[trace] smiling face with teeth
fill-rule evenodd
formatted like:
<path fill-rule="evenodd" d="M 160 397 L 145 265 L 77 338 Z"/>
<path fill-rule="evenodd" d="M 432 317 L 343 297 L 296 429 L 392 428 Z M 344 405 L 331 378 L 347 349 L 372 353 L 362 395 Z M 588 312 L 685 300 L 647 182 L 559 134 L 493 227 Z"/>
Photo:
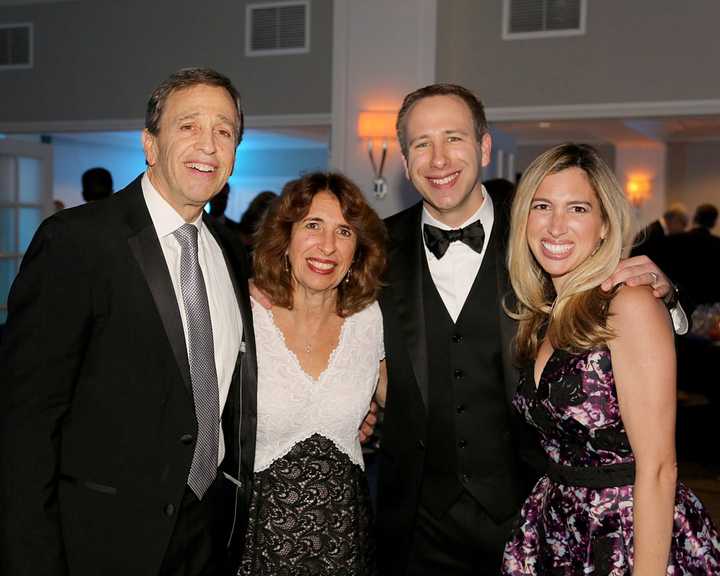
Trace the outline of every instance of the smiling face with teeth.
<path fill-rule="evenodd" d="M 482 168 L 490 162 L 491 138 L 486 133 L 478 143 L 472 114 L 468 106 L 459 97 L 452 95 L 435 95 L 418 100 L 408 112 L 405 129 L 408 144 L 407 155 L 404 159 L 406 174 L 423 198 L 426 207 L 433 217 L 450 226 L 459 227 L 482 205 L 483 195 L 480 181 Z"/>
<path fill-rule="evenodd" d="M 324 190 L 315 194 L 307 214 L 299 221 L 293 224 L 289 245 L 287 250 L 294 287 L 294 298 L 296 302 L 308 296 L 324 292 L 334 299 L 334 291 L 343 279 L 352 263 L 357 244 L 356 234 L 343 215 L 340 204 L 336 196 L 328 191 Z"/>
<path fill-rule="evenodd" d="M 188 222 L 194 221 L 200 214 L 205 204 L 220 191 L 232 173 L 239 130 L 237 110 L 235 103 L 226 89 L 218 86 L 200 84 L 173 92 L 168 97 L 160 118 L 158 134 L 143 131 L 143 144 L 148 165 L 148 174 L 153 185 L 168 203 Z"/>
<path fill-rule="evenodd" d="M 565 278 L 583 262 L 591 256 L 607 233 L 607 227 L 597 195 L 590 183 L 586 174 L 581 168 L 571 167 L 545 177 L 537 188 L 531 203 L 527 223 L 527 237 L 528 245 L 533 255 L 545 272 L 549 274 L 557 292 L 561 288 Z"/>

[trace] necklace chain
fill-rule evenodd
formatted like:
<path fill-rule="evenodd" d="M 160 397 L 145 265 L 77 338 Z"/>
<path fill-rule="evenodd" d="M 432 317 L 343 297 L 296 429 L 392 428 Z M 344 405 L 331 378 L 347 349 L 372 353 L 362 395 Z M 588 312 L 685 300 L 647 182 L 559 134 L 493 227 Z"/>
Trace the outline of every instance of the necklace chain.
<path fill-rule="evenodd" d="M 319 334 L 322 327 L 325 322 L 321 321 L 318 325 L 313 334 L 305 339 L 303 346 L 303 350 L 306 354 L 310 354 L 313 349 L 313 342 Z"/>

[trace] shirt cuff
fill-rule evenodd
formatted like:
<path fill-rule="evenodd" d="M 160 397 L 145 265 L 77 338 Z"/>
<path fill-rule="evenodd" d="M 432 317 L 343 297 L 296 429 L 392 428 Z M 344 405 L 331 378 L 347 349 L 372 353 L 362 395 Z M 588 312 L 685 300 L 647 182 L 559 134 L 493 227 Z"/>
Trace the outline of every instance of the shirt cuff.
<path fill-rule="evenodd" d="M 674 329 L 676 334 L 683 335 L 687 333 L 689 328 L 689 323 L 685 312 L 679 302 L 675 307 L 670 310 L 670 314 L 672 319 Z"/>

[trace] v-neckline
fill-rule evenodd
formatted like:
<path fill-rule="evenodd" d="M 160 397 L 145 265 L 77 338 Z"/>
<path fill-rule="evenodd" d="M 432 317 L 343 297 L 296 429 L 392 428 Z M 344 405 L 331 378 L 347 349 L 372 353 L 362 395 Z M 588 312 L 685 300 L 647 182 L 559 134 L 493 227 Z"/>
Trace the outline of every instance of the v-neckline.
<path fill-rule="evenodd" d="M 545 378 L 545 373 L 548 367 L 558 351 L 556 348 L 552 348 L 552 350 L 541 370 L 538 377 L 536 379 L 536 366 L 537 358 L 533 361 L 530 367 L 531 369 L 532 382 L 536 391 L 539 390 L 540 387 Z"/>
<path fill-rule="evenodd" d="M 316 378 L 304 368 L 297 355 L 287 344 L 284 333 L 277 324 L 271 310 L 266 310 L 269 321 L 279 339 L 282 346 L 299 372 L 310 381 L 315 384 L 319 384 L 325 375 L 333 365 L 338 352 L 344 340 L 346 328 L 351 317 L 344 318 L 340 328 L 337 342 L 328 357 L 326 365 Z"/>

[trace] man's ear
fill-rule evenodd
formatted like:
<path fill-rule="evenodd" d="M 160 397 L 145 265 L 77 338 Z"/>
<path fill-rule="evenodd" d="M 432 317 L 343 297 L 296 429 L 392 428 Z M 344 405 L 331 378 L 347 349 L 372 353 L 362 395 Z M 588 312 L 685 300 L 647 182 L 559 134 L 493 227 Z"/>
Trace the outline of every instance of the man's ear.
<path fill-rule="evenodd" d="M 145 128 L 142 133 L 142 142 L 145 155 L 146 162 L 148 166 L 153 166 L 157 161 L 156 137 L 152 134 Z"/>
<path fill-rule="evenodd" d="M 484 167 L 488 166 L 490 164 L 491 158 L 492 139 L 489 133 L 487 131 L 483 136 L 480 143 L 481 157 L 481 166 Z"/>
<path fill-rule="evenodd" d="M 407 160 L 406 156 L 402 153 L 402 158 L 403 166 L 406 178 L 409 180 L 411 180 L 409 172 Z"/>

